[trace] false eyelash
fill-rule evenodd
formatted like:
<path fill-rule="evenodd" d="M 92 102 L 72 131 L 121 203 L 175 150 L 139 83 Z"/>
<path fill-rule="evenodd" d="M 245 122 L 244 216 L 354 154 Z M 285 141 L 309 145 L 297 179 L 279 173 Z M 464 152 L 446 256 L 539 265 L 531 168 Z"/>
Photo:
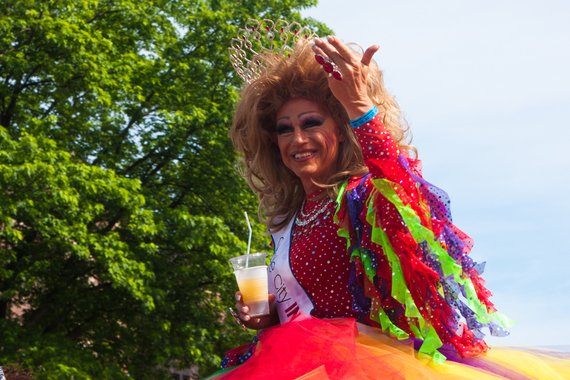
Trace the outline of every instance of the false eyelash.
<path fill-rule="evenodd" d="M 304 120 L 303 124 L 303 128 L 318 126 L 320 126 L 324 124 L 324 119 L 322 119 L 317 117 L 314 117 Z"/>
<path fill-rule="evenodd" d="M 278 125 L 276 129 L 276 133 L 279 135 L 289 132 L 292 130 L 292 127 L 288 125 Z"/>

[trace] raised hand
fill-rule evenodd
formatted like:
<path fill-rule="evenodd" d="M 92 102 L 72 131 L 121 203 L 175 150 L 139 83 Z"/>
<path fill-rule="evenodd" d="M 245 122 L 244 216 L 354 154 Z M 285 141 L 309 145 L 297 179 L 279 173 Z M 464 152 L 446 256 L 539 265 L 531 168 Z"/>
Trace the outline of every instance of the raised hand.
<path fill-rule="evenodd" d="M 336 37 L 330 36 L 325 39 L 318 38 L 314 40 L 313 50 L 315 54 L 319 54 L 331 60 L 338 66 L 337 70 L 342 74 L 342 80 L 333 79 L 332 75 L 329 79 L 329 86 L 335 97 L 339 100 L 346 110 L 351 120 L 358 118 L 367 112 L 373 107 L 373 103 L 367 95 L 367 81 L 369 70 L 369 66 L 373 56 L 379 49 L 379 45 L 374 45 L 368 48 L 361 58 L 356 55 L 353 50 L 349 48 Z"/>

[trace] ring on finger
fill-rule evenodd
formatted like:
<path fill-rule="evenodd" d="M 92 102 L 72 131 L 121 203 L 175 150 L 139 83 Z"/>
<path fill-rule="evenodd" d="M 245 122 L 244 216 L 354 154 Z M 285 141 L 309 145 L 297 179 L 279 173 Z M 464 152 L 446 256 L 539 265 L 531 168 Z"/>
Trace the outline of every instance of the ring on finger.
<path fill-rule="evenodd" d="M 319 54 L 316 54 L 315 57 L 316 61 L 320 64 L 324 71 L 331 77 L 331 76 L 337 80 L 342 81 L 343 77 L 339 70 L 338 71 L 338 66 L 336 64 L 333 60 L 323 56 Z"/>

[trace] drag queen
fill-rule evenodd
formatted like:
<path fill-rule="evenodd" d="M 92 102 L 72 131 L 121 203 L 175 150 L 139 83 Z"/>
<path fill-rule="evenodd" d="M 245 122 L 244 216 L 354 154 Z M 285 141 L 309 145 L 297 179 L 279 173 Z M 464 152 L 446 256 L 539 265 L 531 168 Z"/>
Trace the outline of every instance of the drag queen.
<path fill-rule="evenodd" d="M 211 379 L 423 379 L 456 378 L 563 379 L 568 370 L 568 362 L 545 353 L 515 352 L 527 365 L 518 365 L 512 351 L 489 349 L 483 338 L 485 333 L 503 337 L 511 321 L 496 310 L 481 278 L 485 265 L 475 263 L 468 255 L 474 242 L 452 223 L 447 194 L 422 178 L 420 163 L 406 139 L 406 125 L 393 98 L 386 92 L 381 73 L 372 58 L 379 46 L 372 46 L 360 55 L 335 37 L 317 38 L 295 24 L 249 21 L 229 50 L 235 68 L 246 82 L 229 135 L 242 158 L 245 177 L 260 199 L 259 216 L 271 232 L 275 252 L 267 269 L 272 314 L 264 317 L 250 317 L 238 291 L 239 318 L 251 329 L 261 329 L 252 342 L 228 352 L 220 371 Z M 243 51 L 254 49 L 249 41 L 259 41 L 264 31 L 273 39 L 283 41 L 292 36 L 296 43 L 262 51 L 248 60 Z"/>

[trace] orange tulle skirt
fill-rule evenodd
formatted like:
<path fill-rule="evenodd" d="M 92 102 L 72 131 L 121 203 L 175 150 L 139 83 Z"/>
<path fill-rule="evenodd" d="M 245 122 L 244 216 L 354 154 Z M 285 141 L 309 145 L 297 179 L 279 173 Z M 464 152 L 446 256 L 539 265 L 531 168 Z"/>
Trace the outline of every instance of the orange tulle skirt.
<path fill-rule="evenodd" d="M 399 341 L 376 328 L 356 323 L 352 318 L 323 320 L 317 319 L 305 314 L 299 314 L 290 321 L 279 326 L 269 329 L 261 335 L 255 352 L 244 364 L 212 375 L 208 380 L 239 380 L 243 379 L 302 380 L 411 379 L 510 379 L 514 380 L 535 379 L 570 379 L 570 354 L 556 351 L 522 349 L 494 348 L 487 353 L 474 358 L 462 359 L 454 355 L 452 351 L 442 353 L 449 358 L 444 364 L 434 364 L 429 357 L 417 353 L 417 342 L 413 340 Z"/>

